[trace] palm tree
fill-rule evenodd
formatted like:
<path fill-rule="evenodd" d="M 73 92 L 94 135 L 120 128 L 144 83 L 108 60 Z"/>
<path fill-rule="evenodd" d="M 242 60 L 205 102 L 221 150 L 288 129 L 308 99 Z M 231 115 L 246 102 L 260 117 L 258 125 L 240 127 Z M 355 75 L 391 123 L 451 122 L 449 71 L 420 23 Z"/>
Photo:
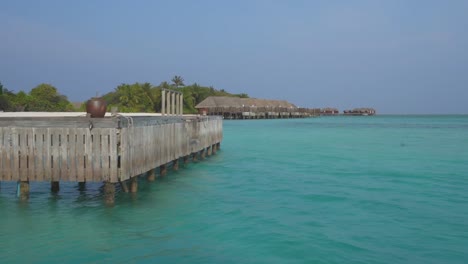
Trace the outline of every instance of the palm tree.
<path fill-rule="evenodd" d="M 180 86 L 184 86 L 184 80 L 181 76 L 177 76 L 177 75 L 173 77 L 171 81 L 173 82 L 177 89 Z"/>

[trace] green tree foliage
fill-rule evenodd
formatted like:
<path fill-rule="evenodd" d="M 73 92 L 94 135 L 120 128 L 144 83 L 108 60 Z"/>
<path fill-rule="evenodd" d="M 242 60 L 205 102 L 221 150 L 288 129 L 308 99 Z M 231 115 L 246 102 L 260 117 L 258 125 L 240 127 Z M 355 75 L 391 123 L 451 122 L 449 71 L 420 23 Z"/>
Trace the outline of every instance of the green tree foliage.
<path fill-rule="evenodd" d="M 6 111 L 10 108 L 10 104 L 4 92 L 4 87 L 1 82 L 0 85 L 0 111 Z"/>
<path fill-rule="evenodd" d="M 171 89 L 179 91 L 183 93 L 184 101 L 184 113 L 197 113 L 195 106 L 209 96 L 234 96 L 247 98 L 248 94 L 238 94 L 240 95 L 231 94 L 223 90 L 217 90 L 213 87 L 200 86 L 199 84 L 195 83 L 191 85 L 185 86 L 183 78 L 179 76 L 175 76 L 172 80 L 173 85 L 171 85 L 167 82 L 163 82 L 156 86 L 146 83 L 122 84 L 118 86 L 115 90 L 103 96 L 108 104 L 108 108 L 117 107 L 119 112 L 161 112 L 161 89 Z"/>
<path fill-rule="evenodd" d="M 174 76 L 172 80 L 171 81 L 173 82 L 176 87 L 177 88 L 181 86 L 184 86 L 184 79 L 180 76 L 176 76 L 178 75 Z"/>
<path fill-rule="evenodd" d="M 233 96 L 247 98 L 248 94 L 231 94 L 222 89 L 218 90 L 211 86 L 207 87 L 195 83 L 191 85 L 185 86 L 184 79 L 180 76 L 175 76 L 172 80 L 172 85 L 165 81 L 157 85 L 146 83 L 122 84 L 116 87 L 113 91 L 108 93 L 103 96 L 108 105 L 109 112 L 113 107 L 117 107 L 119 112 L 161 112 L 161 93 L 162 89 L 171 89 L 179 91 L 183 93 L 184 101 L 184 113 L 197 113 L 195 106 L 209 96 Z M 6 89 L 0 84 L 0 111 L 72 111 L 76 110 L 81 111 L 85 111 L 86 102 L 83 103 L 79 109 L 74 109 L 72 105 L 68 100 L 66 96 L 60 94 L 56 88 L 49 84 L 41 84 L 35 87 L 28 93 L 21 91 L 16 94 Z"/>
<path fill-rule="evenodd" d="M 160 89 L 151 85 L 150 83 L 136 83 L 132 84 L 122 84 L 117 87 L 114 91 L 103 96 L 108 104 L 109 108 L 118 107 L 120 112 L 156 112 L 157 110 L 158 100 L 160 100 L 160 96 L 158 93 L 158 89 L 160 94 Z"/>
<path fill-rule="evenodd" d="M 40 84 L 34 88 L 28 93 L 21 91 L 16 94 L 6 89 L 2 86 L 2 93 L 0 96 L 0 110 L 7 111 L 48 111 L 52 112 L 63 111 L 74 111 L 73 107 L 66 96 L 60 94 L 55 87 L 49 84 Z"/>
<path fill-rule="evenodd" d="M 29 95 L 31 96 L 28 107 L 28 111 L 48 111 L 53 112 L 68 111 L 72 111 L 73 107 L 68 100 L 66 96 L 60 94 L 55 87 L 49 84 L 40 84 L 31 90 Z"/>

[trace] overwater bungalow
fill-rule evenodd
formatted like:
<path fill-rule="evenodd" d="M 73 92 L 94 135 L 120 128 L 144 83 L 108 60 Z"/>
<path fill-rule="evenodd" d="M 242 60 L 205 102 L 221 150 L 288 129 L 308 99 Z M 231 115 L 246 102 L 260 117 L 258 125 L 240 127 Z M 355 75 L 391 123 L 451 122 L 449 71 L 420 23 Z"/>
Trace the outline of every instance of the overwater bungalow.
<path fill-rule="evenodd" d="M 344 111 L 344 115 L 357 115 L 361 116 L 374 115 L 376 114 L 376 110 L 372 108 L 355 108 L 351 110 L 346 110 Z"/>
<path fill-rule="evenodd" d="M 222 116 L 226 119 L 261 119 L 284 118 L 300 118 L 320 115 L 320 109 L 301 108 L 291 103 L 284 100 L 272 100 L 249 98 L 245 98 L 221 96 L 210 96 L 198 104 L 196 107 L 201 115 L 217 115 Z"/>
<path fill-rule="evenodd" d="M 327 108 L 322 108 L 320 111 L 320 115 L 337 115 L 339 114 L 339 110 L 337 108 L 325 107 Z"/>

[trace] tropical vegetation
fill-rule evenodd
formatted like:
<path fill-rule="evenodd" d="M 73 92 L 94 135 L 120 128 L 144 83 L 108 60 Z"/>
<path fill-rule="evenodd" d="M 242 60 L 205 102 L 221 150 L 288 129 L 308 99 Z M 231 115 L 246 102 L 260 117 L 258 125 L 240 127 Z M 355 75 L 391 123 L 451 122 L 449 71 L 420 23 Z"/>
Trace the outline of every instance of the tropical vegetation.
<path fill-rule="evenodd" d="M 107 103 L 109 110 L 115 107 L 121 112 L 161 112 L 161 93 L 162 89 L 169 89 L 181 92 L 183 93 L 184 113 L 197 113 L 195 106 L 209 96 L 231 96 L 235 97 L 248 98 L 248 94 L 232 94 L 225 91 L 224 89 L 218 90 L 211 86 L 202 86 L 196 83 L 189 85 L 185 85 L 182 77 L 177 75 L 172 78 L 171 83 L 164 81 L 158 85 L 154 85 L 148 82 L 144 83 L 123 84 L 119 85 L 112 91 L 102 96 Z M 0 82 L 0 111 L 84 111 L 85 107 L 85 102 L 76 108 L 73 107 L 72 103 L 53 86 L 49 84 L 41 84 L 32 89 L 29 93 L 22 91 L 15 93 L 3 87 Z"/>
<path fill-rule="evenodd" d="M 40 84 L 32 89 L 29 93 L 22 91 L 15 93 L 13 91 L 6 89 L 0 82 L 0 111 L 46 111 L 50 112 L 67 111 L 73 111 L 75 110 L 73 106 L 64 95 L 60 94 L 56 88 L 50 84 Z"/>

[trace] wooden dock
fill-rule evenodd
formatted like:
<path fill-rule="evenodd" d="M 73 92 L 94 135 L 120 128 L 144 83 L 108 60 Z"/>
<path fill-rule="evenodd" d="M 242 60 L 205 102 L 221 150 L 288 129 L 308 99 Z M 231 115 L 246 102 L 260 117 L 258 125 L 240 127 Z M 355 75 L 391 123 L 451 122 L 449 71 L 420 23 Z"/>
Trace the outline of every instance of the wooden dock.
<path fill-rule="evenodd" d="M 169 163 L 177 170 L 181 157 L 185 161 L 191 156 L 214 152 L 219 148 L 223 133 L 222 118 L 214 116 L 203 116 L 162 115 L 156 116 L 134 115 L 116 115 L 103 118 L 92 118 L 84 116 L 68 116 L 46 117 L 40 116 L 18 117 L 4 117 L 0 116 L 0 181 L 18 181 L 19 197 L 27 199 L 29 195 L 29 181 L 50 181 L 52 190 L 58 191 L 60 181 L 83 182 L 104 182 L 108 201 L 112 201 L 115 190 L 114 183 L 123 183 L 123 190 L 136 191 L 136 177 L 148 172 L 148 179 L 153 179 L 158 167 L 161 175 L 165 174 Z M 126 184 L 128 180 L 131 184 L 129 189 Z"/>

